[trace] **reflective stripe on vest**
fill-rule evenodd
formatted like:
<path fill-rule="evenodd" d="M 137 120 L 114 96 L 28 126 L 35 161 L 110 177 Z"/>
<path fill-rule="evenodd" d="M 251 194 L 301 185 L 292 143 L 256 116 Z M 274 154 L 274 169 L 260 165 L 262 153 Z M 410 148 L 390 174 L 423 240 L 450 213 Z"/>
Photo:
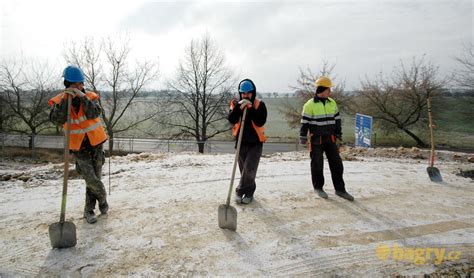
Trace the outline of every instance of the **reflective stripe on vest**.
<path fill-rule="evenodd" d="M 332 98 L 328 98 L 328 101 L 324 104 L 320 101 L 316 102 L 312 99 L 308 100 L 305 104 L 303 108 L 301 120 L 301 124 L 308 124 L 317 126 L 336 125 L 336 120 L 341 119 L 340 113 L 339 113 L 336 102 Z"/>
<path fill-rule="evenodd" d="M 71 122 L 70 139 L 69 150 L 79 150 L 86 134 L 87 134 L 89 141 L 92 146 L 95 146 L 100 144 L 107 140 L 107 136 L 104 129 L 101 121 L 99 117 L 92 119 L 87 119 L 84 113 L 82 103 L 77 114 L 75 109 L 71 109 Z M 61 93 L 50 99 L 49 103 L 52 107 L 53 103 L 60 104 L 62 99 L 67 99 L 67 94 Z M 86 92 L 86 97 L 90 100 L 95 100 L 100 99 L 98 95 L 92 92 Z M 66 130 L 67 122 L 63 126 L 64 130 Z"/>
<path fill-rule="evenodd" d="M 86 128 L 82 129 L 74 129 L 76 130 L 71 129 L 71 134 L 83 134 L 91 131 L 99 127 L 100 126 L 102 126 L 102 124 L 100 121 Z"/>
<path fill-rule="evenodd" d="M 266 128 L 263 126 L 261 127 L 257 126 L 252 120 L 252 125 L 258 136 L 260 142 L 265 143 L 267 138 L 265 137 L 264 132 Z M 240 128 L 241 122 L 242 121 L 240 121 L 233 125 L 233 136 L 236 137 L 238 136 L 238 132 Z M 258 109 L 260 102 L 259 100 L 255 98 L 253 105 L 255 109 Z M 234 101 L 231 101 L 231 103 L 230 108 L 233 109 L 234 107 Z"/>
<path fill-rule="evenodd" d="M 71 119 L 71 123 L 75 124 L 79 124 L 79 123 L 87 120 L 88 119 L 84 116 L 82 116 L 77 119 Z"/>

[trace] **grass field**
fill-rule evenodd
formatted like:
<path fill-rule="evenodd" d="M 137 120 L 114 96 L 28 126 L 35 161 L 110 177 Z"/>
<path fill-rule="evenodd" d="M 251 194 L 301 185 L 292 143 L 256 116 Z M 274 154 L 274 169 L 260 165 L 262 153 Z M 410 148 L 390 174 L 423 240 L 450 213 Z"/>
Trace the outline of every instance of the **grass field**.
<path fill-rule="evenodd" d="M 474 149 L 474 124 L 472 120 L 474 117 L 474 113 L 470 103 L 473 103 L 474 98 L 464 98 L 446 97 L 433 103 L 434 120 L 437 126 L 435 133 L 435 143 L 442 146 L 459 148 Z M 268 110 L 267 129 L 266 133 L 270 138 L 270 140 L 278 140 L 297 141 L 299 134 L 299 128 L 289 128 L 283 115 L 278 109 L 282 104 L 282 99 L 278 98 L 264 99 Z M 372 144 L 377 145 L 402 146 L 415 146 L 415 141 L 408 136 L 401 132 L 394 130 L 389 133 L 375 129 L 373 137 Z M 354 143 L 355 119 L 355 115 L 343 114 L 342 127 L 344 141 L 350 143 Z M 425 142 L 429 142 L 429 131 L 427 127 L 422 130 L 414 130 Z M 291 103 L 297 103 L 297 99 L 291 99 Z M 376 119 L 374 124 L 377 124 Z M 379 125 L 384 123 L 378 123 Z"/>
<path fill-rule="evenodd" d="M 438 127 L 435 131 L 435 141 L 437 146 L 467 149 L 474 150 L 474 125 L 472 121 L 474 114 L 471 104 L 473 103 L 474 97 L 452 97 L 448 96 L 433 102 L 433 110 L 435 123 Z M 293 129 L 288 125 L 284 116 L 279 109 L 283 106 L 284 98 L 269 98 L 264 100 L 268 110 L 267 127 L 266 134 L 270 142 L 297 142 L 299 135 L 299 127 Z M 375 146 L 403 146 L 408 147 L 416 145 L 415 141 L 405 134 L 395 129 L 388 132 L 383 132 L 375 128 L 373 132 L 372 143 Z M 125 133 L 116 134 L 116 136 L 121 137 L 131 136 L 136 137 L 141 137 L 168 138 L 170 131 L 157 127 L 151 122 L 145 122 L 138 127 Z M 350 144 L 354 144 L 355 115 L 342 114 L 342 128 L 344 141 Z M 127 117 L 136 117 L 131 114 L 138 113 L 149 109 L 148 104 L 142 102 L 138 104 L 126 113 Z M 427 125 L 424 129 L 412 130 L 423 140 L 428 143 L 429 141 L 429 131 Z M 214 137 L 213 140 L 226 140 L 231 139 L 231 131 Z M 297 98 L 290 98 L 289 101 L 297 106 L 298 102 Z M 374 120 L 374 126 L 383 124 Z M 52 128 L 49 132 L 53 132 Z"/>

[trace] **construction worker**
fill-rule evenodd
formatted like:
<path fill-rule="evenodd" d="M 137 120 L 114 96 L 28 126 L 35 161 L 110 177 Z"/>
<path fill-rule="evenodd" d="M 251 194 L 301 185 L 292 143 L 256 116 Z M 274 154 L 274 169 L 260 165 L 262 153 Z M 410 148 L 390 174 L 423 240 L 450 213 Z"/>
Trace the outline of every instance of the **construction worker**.
<path fill-rule="evenodd" d="M 81 174 L 86 183 L 86 191 L 84 213 L 84 217 L 89 224 L 96 223 L 97 219 L 94 211 L 97 201 L 101 214 L 106 214 L 109 208 L 106 197 L 106 193 L 104 185 L 101 180 L 102 167 L 105 161 L 105 154 L 103 150 L 103 143 L 107 140 L 107 136 L 105 132 L 100 119 L 100 115 L 102 111 L 98 101 L 99 97 L 97 94 L 84 90 L 84 85 L 85 77 L 81 69 L 75 66 L 69 66 L 64 69 L 63 75 L 64 79 L 65 90 L 49 100 L 51 111 L 49 117 L 52 122 L 59 125 L 63 124 L 66 131 L 67 111 L 67 98 L 72 97 L 72 106 L 70 112 L 71 125 L 70 132 L 70 140 L 69 149 L 75 157 L 77 172 Z"/>
<path fill-rule="evenodd" d="M 235 201 L 239 204 L 248 204 L 252 202 L 256 186 L 255 179 L 259 162 L 262 152 L 263 144 L 266 140 L 264 133 L 264 126 L 267 116 L 267 110 L 264 102 L 256 98 L 256 87 L 252 80 L 248 79 L 243 79 L 238 86 L 239 96 L 239 101 L 233 99 L 230 104 L 230 111 L 228 115 L 229 122 L 234 125 L 233 130 L 233 134 L 237 140 L 241 124 L 241 119 L 243 114 L 243 110 L 247 109 L 246 117 L 243 132 L 241 145 L 238 162 L 241 178 L 239 184 L 236 189 L 236 196 Z"/>
<path fill-rule="evenodd" d="M 353 196 L 346 192 L 345 185 L 343 178 L 343 164 L 336 144 L 336 140 L 342 141 L 341 120 L 337 105 L 334 99 L 330 98 L 332 83 L 330 79 L 323 76 L 316 80 L 315 85 L 316 89 L 315 96 L 304 104 L 302 113 L 300 135 L 300 144 L 307 144 L 309 132 L 310 141 L 311 173 L 314 190 L 321 198 L 327 199 L 328 195 L 323 189 L 324 184 L 323 165 L 323 153 L 326 153 L 333 183 L 337 195 L 350 201 L 354 200 Z"/>

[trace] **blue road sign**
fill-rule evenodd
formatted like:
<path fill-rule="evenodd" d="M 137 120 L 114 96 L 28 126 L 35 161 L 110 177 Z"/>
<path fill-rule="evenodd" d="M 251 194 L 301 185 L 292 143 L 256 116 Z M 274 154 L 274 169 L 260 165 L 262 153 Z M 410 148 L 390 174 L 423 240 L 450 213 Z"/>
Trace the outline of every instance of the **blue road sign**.
<path fill-rule="evenodd" d="M 355 146 L 370 147 L 371 145 L 372 125 L 372 121 L 373 121 L 371 116 L 364 115 L 362 114 L 356 113 L 355 134 Z"/>

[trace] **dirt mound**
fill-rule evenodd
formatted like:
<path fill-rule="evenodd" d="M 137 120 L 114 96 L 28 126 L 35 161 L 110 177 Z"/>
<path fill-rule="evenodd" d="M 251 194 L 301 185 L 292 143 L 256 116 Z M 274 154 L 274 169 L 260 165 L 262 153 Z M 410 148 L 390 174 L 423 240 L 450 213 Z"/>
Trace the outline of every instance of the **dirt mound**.
<path fill-rule="evenodd" d="M 344 160 L 358 160 L 362 157 L 382 157 L 386 158 L 407 159 L 429 160 L 430 156 L 430 150 L 426 149 L 420 149 L 415 147 L 409 148 L 402 147 L 394 148 L 367 148 L 359 147 L 345 146 L 341 148 L 341 155 Z M 474 163 L 474 157 L 472 154 L 456 152 L 446 151 L 436 151 L 435 159 L 442 161 L 450 161 L 465 162 Z"/>
<path fill-rule="evenodd" d="M 466 178 L 470 178 L 474 180 L 474 170 L 464 170 L 460 169 L 458 174 L 456 175 L 461 176 Z"/>

